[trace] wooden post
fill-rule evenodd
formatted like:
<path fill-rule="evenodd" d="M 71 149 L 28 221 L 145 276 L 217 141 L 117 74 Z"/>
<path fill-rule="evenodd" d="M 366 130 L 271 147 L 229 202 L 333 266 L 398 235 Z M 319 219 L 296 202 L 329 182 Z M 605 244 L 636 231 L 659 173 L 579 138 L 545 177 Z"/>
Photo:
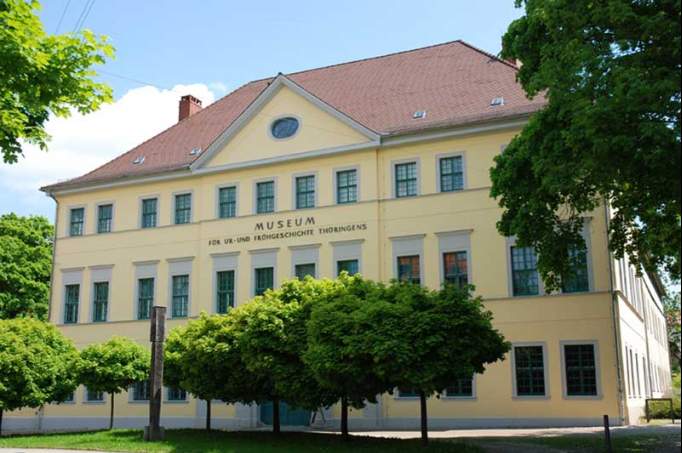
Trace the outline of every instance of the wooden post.
<path fill-rule="evenodd" d="M 613 453 L 613 451 L 611 439 L 609 421 L 609 416 L 604 414 L 603 418 L 605 434 L 605 438 L 606 448 L 607 453 Z"/>
<path fill-rule="evenodd" d="M 151 323 L 150 336 L 150 340 L 152 344 L 151 366 L 150 373 L 150 389 L 149 412 L 149 425 L 145 427 L 144 438 L 147 441 L 163 440 L 164 436 L 164 429 L 160 425 L 160 417 L 163 383 L 163 353 L 165 334 L 165 327 L 166 307 L 158 306 L 153 306 L 150 319 Z"/>

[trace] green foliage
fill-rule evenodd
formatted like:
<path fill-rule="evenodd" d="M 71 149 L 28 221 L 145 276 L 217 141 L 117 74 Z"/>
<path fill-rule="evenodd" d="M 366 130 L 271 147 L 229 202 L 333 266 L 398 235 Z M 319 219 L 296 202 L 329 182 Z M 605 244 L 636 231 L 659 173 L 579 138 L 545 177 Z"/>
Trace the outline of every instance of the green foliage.
<path fill-rule="evenodd" d="M 321 386 L 335 394 L 338 399 L 345 398 L 350 407 L 363 408 L 367 401 L 376 403 L 376 396 L 390 390 L 390 384 L 387 379 L 382 379 L 374 372 L 375 360 L 373 354 L 362 341 L 364 333 L 373 326 L 366 325 L 361 315 L 364 307 L 370 307 L 382 300 L 384 287 L 358 275 L 350 277 L 344 272 L 339 278 L 336 289 L 314 305 L 307 325 L 308 335 L 308 347 L 303 356 L 304 361 L 312 371 Z"/>
<path fill-rule="evenodd" d="M 54 231 L 52 226 L 46 218 L 41 216 L 20 217 L 11 213 L 0 216 L 0 319 L 5 319 L 28 316 L 43 320 L 47 319 L 50 278 L 52 263 L 52 247 Z"/>
<path fill-rule="evenodd" d="M 81 359 L 78 368 L 80 382 L 92 391 L 100 391 L 112 394 L 125 390 L 135 382 L 143 381 L 149 378 L 150 354 L 144 347 L 129 338 L 115 336 L 106 342 L 99 344 L 92 344 L 83 349 L 80 354 Z"/>
<path fill-rule="evenodd" d="M 62 401 L 73 392 L 78 383 L 76 369 L 79 359 L 78 353 L 71 341 L 63 336 L 54 326 L 35 319 L 25 318 L 21 319 L 0 320 L 0 384 L 0 412 L 9 411 L 26 407 L 37 407 L 53 401 Z"/>
<path fill-rule="evenodd" d="M 628 252 L 636 263 L 653 272 L 663 265 L 674 278 L 680 278 L 681 231 L 680 227 L 681 169 L 680 123 L 681 75 L 680 0 L 654 0 L 645 2 L 629 0 L 516 0 L 517 7 L 524 6 L 526 15 L 512 22 L 503 38 L 502 57 L 519 59 L 522 64 L 517 76 L 529 96 L 545 95 L 549 105 L 532 117 L 524 129 L 496 159 L 491 174 L 493 185 L 491 192 L 504 210 L 497 229 L 506 236 L 516 235 L 519 243 L 535 247 L 539 254 L 538 267 L 548 289 L 557 289 L 570 268 L 569 249 L 582 243 L 583 214 L 602 206 L 606 199 L 613 208 L 609 231 L 610 246 L 618 258 Z"/>
<path fill-rule="evenodd" d="M 369 351 L 373 356 L 377 374 L 391 382 L 392 386 L 417 390 L 429 396 L 443 391 L 458 379 L 469 378 L 476 373 L 483 373 L 486 365 L 503 359 L 510 346 L 492 325 L 492 313 L 483 307 L 481 299 L 471 297 L 470 288 L 460 289 L 449 284 L 439 291 L 432 291 L 418 285 L 394 281 L 385 291 L 385 299 L 363 306 L 359 315 L 362 319 L 360 329 L 357 335 L 361 337 L 360 349 Z"/>
<path fill-rule="evenodd" d="M 680 299 L 680 292 L 675 294 L 666 296 L 663 300 L 667 329 L 669 350 L 672 370 L 679 373 L 680 369 L 680 361 L 682 357 L 681 346 L 681 338 L 682 334 L 681 330 Z"/>
<path fill-rule="evenodd" d="M 265 390 L 271 400 L 283 400 L 295 407 L 311 410 L 317 409 L 321 406 L 328 406 L 336 402 L 336 396 L 319 385 L 309 367 L 305 365 L 302 358 L 307 346 L 307 332 L 306 327 L 313 305 L 338 286 L 338 282 L 330 280 L 315 280 L 308 277 L 304 280 L 295 279 L 283 283 L 280 289 L 267 291 L 264 295 L 231 311 L 229 315 L 234 317 L 237 339 L 246 368 L 258 379 L 265 383 Z"/>
<path fill-rule="evenodd" d="M 264 385 L 261 379 L 248 371 L 243 363 L 240 350 L 236 340 L 233 317 L 229 315 L 209 315 L 202 313 L 199 319 L 191 321 L 186 325 L 173 329 L 169 335 L 165 345 L 164 380 L 166 385 L 182 388 L 200 398 L 206 400 L 219 399 L 226 403 L 242 403 L 263 402 L 267 400 L 267 395 L 263 393 Z"/>
<path fill-rule="evenodd" d="M 42 149 L 46 149 L 49 137 L 44 127 L 51 114 L 61 117 L 69 116 L 72 108 L 83 114 L 96 110 L 101 104 L 112 100 L 112 91 L 107 85 L 92 80 L 96 74 L 91 68 L 97 64 L 103 64 L 106 58 L 112 58 L 114 50 L 107 42 L 106 37 L 98 36 L 87 30 L 78 34 L 50 35 L 46 34 L 36 12 L 41 6 L 37 0 L 1 0 L 0 5 L 0 148 L 5 163 L 15 163 L 22 152 L 22 143 L 36 144 Z"/>

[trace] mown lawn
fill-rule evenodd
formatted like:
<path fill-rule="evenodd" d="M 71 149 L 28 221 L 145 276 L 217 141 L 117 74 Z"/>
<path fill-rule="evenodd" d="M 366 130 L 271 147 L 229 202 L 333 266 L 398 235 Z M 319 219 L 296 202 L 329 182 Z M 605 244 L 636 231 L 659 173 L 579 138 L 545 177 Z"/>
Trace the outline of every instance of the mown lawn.
<path fill-rule="evenodd" d="M 217 453 L 322 452 L 370 452 L 374 453 L 389 452 L 393 453 L 406 452 L 478 453 L 483 451 L 477 447 L 455 442 L 432 441 L 427 449 L 422 448 L 418 440 L 407 440 L 387 439 L 353 436 L 346 442 L 339 435 L 327 434 L 286 432 L 278 436 L 268 432 L 237 432 L 189 430 L 170 430 L 166 432 L 166 439 L 161 442 L 143 442 L 141 430 L 120 430 L 81 433 L 69 433 L 38 435 L 13 436 L 0 438 L 0 447 L 39 448 L 61 448 L 118 452 L 130 452 Z"/>

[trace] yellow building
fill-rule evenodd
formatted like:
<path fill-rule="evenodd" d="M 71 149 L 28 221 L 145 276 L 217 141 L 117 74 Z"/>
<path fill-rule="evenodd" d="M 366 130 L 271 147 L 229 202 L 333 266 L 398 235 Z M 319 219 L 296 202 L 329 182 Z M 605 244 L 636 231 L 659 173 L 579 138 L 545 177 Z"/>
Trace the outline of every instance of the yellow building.
<path fill-rule="evenodd" d="M 560 293 L 546 293 L 536 270 L 534 250 L 515 246 L 513 238 L 502 237 L 494 227 L 502 212 L 490 195 L 489 171 L 495 157 L 544 103 L 542 99 L 528 100 L 515 80 L 517 67 L 460 41 L 256 81 L 245 85 L 204 109 L 195 97 L 185 96 L 180 102 L 180 122 L 85 176 L 43 188 L 56 202 L 56 240 L 50 318 L 80 348 L 122 334 L 148 345 L 150 305 L 167 305 L 169 329 L 205 312 L 222 312 L 293 276 L 333 277 L 343 269 L 377 280 L 409 279 L 436 289 L 445 280 L 472 283 L 494 315 L 494 323 L 514 346 L 507 359 L 468 381 L 457 382 L 440 398 L 428 401 L 431 428 L 462 427 L 597 425 L 606 413 L 614 424 L 639 422 L 645 398 L 664 394 L 670 386 L 666 331 L 660 300 L 663 289 L 655 275 L 638 276 L 626 260 L 614 260 L 607 249 L 607 208 L 586 214 L 585 240 L 588 246 L 582 265 Z M 81 388 L 66 403 L 15 413 L 6 421 L 9 429 L 95 428 L 105 426 L 109 410 L 106 398 Z M 418 428 L 418 400 L 397 390 L 351 415 L 351 428 Z M 177 389 L 166 389 L 162 413 L 165 427 L 202 426 L 205 405 Z M 213 405 L 213 425 L 231 428 L 268 424 L 268 407 Z M 141 384 L 116 397 L 116 426 L 144 426 L 147 422 L 146 387 Z M 339 412 L 333 407 L 316 415 L 315 425 L 337 426 Z M 291 411 L 283 416 L 286 424 L 309 424 L 310 414 Z"/>

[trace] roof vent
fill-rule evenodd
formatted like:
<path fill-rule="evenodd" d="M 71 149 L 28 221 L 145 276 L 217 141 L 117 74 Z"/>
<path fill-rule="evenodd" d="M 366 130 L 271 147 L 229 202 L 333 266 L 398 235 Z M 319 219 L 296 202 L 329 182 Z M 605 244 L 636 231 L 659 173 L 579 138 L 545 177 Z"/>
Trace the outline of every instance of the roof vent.
<path fill-rule="evenodd" d="M 504 98 L 502 97 L 496 97 L 492 99 L 490 103 L 490 106 L 501 106 L 505 104 Z"/>
<path fill-rule="evenodd" d="M 144 162 L 145 158 L 145 156 L 138 156 L 133 160 L 133 164 L 136 165 L 142 164 Z"/>
<path fill-rule="evenodd" d="M 413 119 L 422 119 L 426 117 L 426 111 L 424 110 L 418 110 L 413 113 L 412 116 Z"/>
<path fill-rule="evenodd" d="M 192 156 L 195 156 L 201 154 L 202 151 L 201 148 L 195 147 L 188 153 Z"/>

